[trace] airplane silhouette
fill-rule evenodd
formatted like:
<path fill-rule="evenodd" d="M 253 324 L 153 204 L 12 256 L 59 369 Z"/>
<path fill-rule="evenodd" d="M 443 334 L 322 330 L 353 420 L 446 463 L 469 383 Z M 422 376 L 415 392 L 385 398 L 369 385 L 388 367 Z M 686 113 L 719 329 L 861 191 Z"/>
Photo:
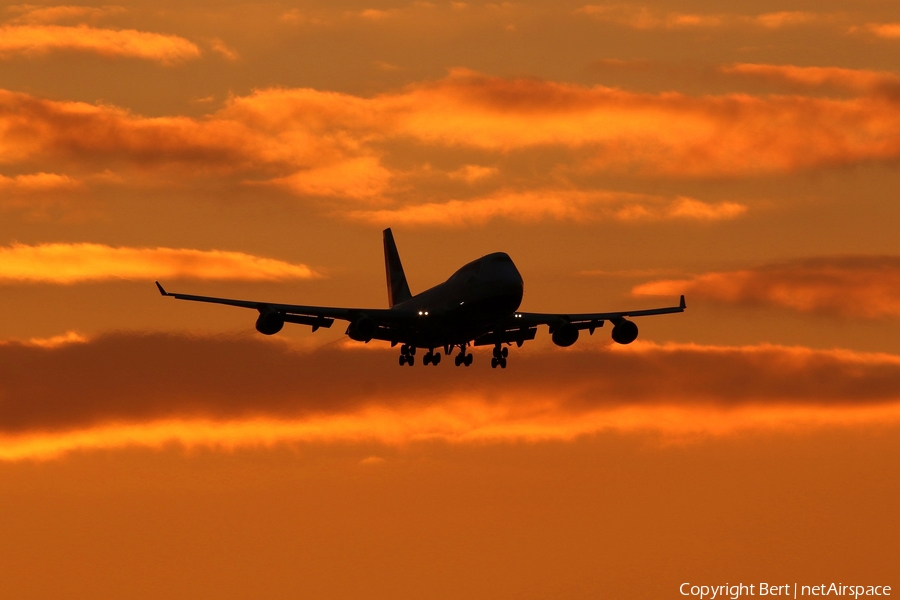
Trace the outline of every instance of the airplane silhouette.
<path fill-rule="evenodd" d="M 508 347 L 514 342 L 519 348 L 526 341 L 535 339 L 538 325 L 547 325 L 553 342 L 565 348 L 576 342 L 582 329 L 592 334 L 608 320 L 613 324 L 611 339 L 620 344 L 629 344 L 638 337 L 638 325 L 625 318 L 684 312 L 686 306 L 683 294 L 678 306 L 644 310 L 575 314 L 517 312 L 523 297 L 523 279 L 509 256 L 501 251 L 486 255 L 463 266 L 446 281 L 414 296 L 410 291 L 391 230 L 384 229 L 383 237 L 389 309 L 321 307 L 241 300 L 166 292 L 160 283 L 156 282 L 160 294 L 178 299 L 228 305 L 257 310 L 256 330 L 265 335 L 277 334 L 287 322 L 311 326 L 312 330 L 331 327 L 335 319 L 350 322 L 345 334 L 354 340 L 367 343 L 373 339 L 389 341 L 392 347 L 401 343 L 399 362 L 401 366 L 415 364 L 416 349 L 427 349 L 422 364 L 439 365 L 442 355 L 434 350 L 442 348 L 447 356 L 457 347 L 456 366 L 473 364 L 473 355 L 466 350 L 470 346 L 494 345 L 491 367 L 507 367 Z"/>

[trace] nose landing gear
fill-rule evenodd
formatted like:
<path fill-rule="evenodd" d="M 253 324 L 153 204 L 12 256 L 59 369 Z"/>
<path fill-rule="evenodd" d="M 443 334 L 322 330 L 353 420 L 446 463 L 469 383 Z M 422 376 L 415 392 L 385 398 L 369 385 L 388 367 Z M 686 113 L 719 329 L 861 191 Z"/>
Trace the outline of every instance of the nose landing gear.
<path fill-rule="evenodd" d="M 416 349 L 414 346 L 403 344 L 400 350 L 399 365 L 402 366 L 408 364 L 409 366 L 413 366 L 415 361 L 415 353 Z"/>

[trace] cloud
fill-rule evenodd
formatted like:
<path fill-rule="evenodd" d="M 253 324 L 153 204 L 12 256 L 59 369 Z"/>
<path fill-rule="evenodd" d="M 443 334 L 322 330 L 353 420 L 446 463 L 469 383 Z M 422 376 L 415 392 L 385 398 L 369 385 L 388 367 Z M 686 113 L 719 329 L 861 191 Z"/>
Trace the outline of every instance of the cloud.
<path fill-rule="evenodd" d="M 10 177 L 0 175 L 0 191 L 18 193 L 42 192 L 73 189 L 81 186 L 82 182 L 65 175 L 40 172 L 42 173 L 27 174 Z"/>
<path fill-rule="evenodd" d="M 802 67 L 790 65 L 777 65 L 741 63 L 720 67 L 720 71 L 727 74 L 759 78 L 765 80 L 795 84 L 806 87 L 833 87 L 859 93 L 877 93 L 888 90 L 895 93 L 900 87 L 900 75 L 891 72 L 831 67 Z"/>
<path fill-rule="evenodd" d="M 448 174 L 451 179 L 458 179 L 471 184 L 484 179 L 496 176 L 499 172 L 499 169 L 492 167 L 486 167 L 479 165 L 466 165 Z"/>
<path fill-rule="evenodd" d="M 286 177 L 274 179 L 270 183 L 288 188 L 295 193 L 301 195 L 324 196 L 363 199 L 378 197 L 386 191 L 393 174 L 381 165 L 378 159 L 373 157 L 359 157 L 298 172 Z"/>
<path fill-rule="evenodd" d="M 66 333 L 46 338 L 32 338 L 23 344 L 43 348 L 55 348 L 70 344 L 76 344 L 87 343 L 88 339 L 87 337 L 75 331 L 67 331 Z"/>
<path fill-rule="evenodd" d="M 10 6 L 8 10 L 20 14 L 9 22 L 14 23 L 23 23 L 36 24 L 56 23 L 68 21 L 81 22 L 87 20 L 96 20 L 126 12 L 125 7 L 112 6 L 94 7 L 70 5 L 52 6 L 20 5 Z"/>
<path fill-rule="evenodd" d="M 229 446 L 305 441 L 321 442 L 363 440 L 394 444 L 423 439 L 443 439 L 454 442 L 560 440 L 607 431 L 652 431 L 667 435 L 724 435 L 749 429 L 802 429 L 825 426 L 874 426 L 900 422 L 900 356 L 776 346 L 720 347 L 639 343 L 629 347 L 514 351 L 507 371 L 489 370 L 481 353 L 473 367 L 397 367 L 393 351 L 348 352 L 332 346 L 305 353 L 276 342 L 252 338 L 204 338 L 134 333 L 102 336 L 85 342 L 43 347 L 14 343 L 0 344 L 0 458 L 11 459 L 43 456 L 74 449 L 136 445 L 157 446 L 174 441 L 192 445 Z"/>
<path fill-rule="evenodd" d="M 730 220 L 744 214 L 747 206 L 731 202 L 707 203 L 684 197 L 669 199 L 647 195 L 608 191 L 544 190 L 524 192 L 503 190 L 487 197 L 438 203 L 411 204 L 398 209 L 369 209 L 350 212 L 351 217 L 383 225 L 393 224 L 462 226 L 485 223 L 493 219 L 502 218 L 520 222 L 535 222 L 547 219 L 578 222 L 612 219 L 623 221 L 651 221 L 680 219 L 706 221 Z"/>
<path fill-rule="evenodd" d="M 400 66 L 381 60 L 376 60 L 372 63 L 378 70 L 382 71 L 391 72 L 403 70 Z"/>
<path fill-rule="evenodd" d="M 373 9 L 371 8 L 362 10 L 355 14 L 361 18 L 372 21 L 381 21 L 387 18 L 391 15 L 391 11 L 378 9 Z"/>
<path fill-rule="evenodd" d="M 317 275 L 308 266 L 240 253 L 216 250 L 203 251 L 190 249 L 113 247 L 99 244 L 83 243 L 78 244 L 53 243 L 34 245 L 15 244 L 0 248 L 0 282 L 39 282 L 69 284 L 78 282 L 116 278 L 151 280 L 181 278 L 258 281 L 311 278 Z"/>
<path fill-rule="evenodd" d="M 403 163 L 411 156 L 429 157 L 428 153 L 467 152 L 483 163 L 558 150 L 563 157 L 556 176 L 528 173 L 517 179 L 515 188 L 535 190 L 572 189 L 586 199 L 594 193 L 567 180 L 566 174 L 609 174 L 645 178 L 741 178 L 900 158 L 900 113 L 890 95 L 880 93 L 892 80 L 888 74 L 827 68 L 754 65 L 734 65 L 733 74 L 845 86 L 862 94 L 848 98 L 732 94 L 696 97 L 672 92 L 652 94 L 523 78 L 506 80 L 456 68 L 447 77 L 368 97 L 309 89 L 267 89 L 228 99 L 224 107 L 202 117 L 173 116 L 145 117 L 114 106 L 47 100 L 20 93 L 0 91 L 0 163 L 53 167 L 79 176 L 100 169 L 113 169 L 126 183 L 160 185 L 159 169 L 172 170 L 170 181 L 189 182 L 213 176 L 229 185 L 270 183 L 307 199 L 323 198 L 344 200 L 346 213 L 356 217 L 373 202 L 380 202 L 411 222 L 434 220 L 425 214 L 446 207 L 465 221 L 465 211 L 475 211 L 472 219 L 524 217 L 554 218 L 570 209 L 571 199 L 523 203 L 510 201 L 494 210 L 480 202 L 486 197 L 509 197 L 509 177 L 493 176 L 464 155 L 458 166 L 446 169 L 454 177 L 479 182 L 479 187 L 441 189 L 422 207 L 409 182 L 423 169 Z M 664 204 L 634 206 L 630 219 L 688 218 L 714 220 L 735 217 L 742 209 L 736 202 L 702 203 L 687 199 L 668 207 Z M 615 218 L 630 218 L 624 211 Z"/>
<path fill-rule="evenodd" d="M 900 150 L 895 133 L 900 123 L 892 104 L 873 98 L 845 100 L 778 96 L 759 98 L 743 95 L 691 97 L 675 93 L 641 94 L 597 86 L 586 87 L 535 80 L 492 78 L 457 70 L 450 77 L 432 85 L 418 86 L 391 100 L 416 107 L 397 118 L 399 131 L 424 142 L 505 151 L 555 145 L 579 150 L 586 163 L 601 171 L 625 172 L 674 177 L 743 176 L 787 171 L 875 159 L 875 155 L 896 156 Z"/>
<path fill-rule="evenodd" d="M 222 172 L 277 169 L 292 171 L 307 165 L 321 165 L 345 160 L 347 153 L 359 148 L 358 140 L 331 139 L 339 132 L 328 132 L 329 127 L 340 124 L 342 107 L 329 106 L 338 95 L 298 89 L 291 93 L 272 90 L 268 95 L 257 94 L 232 100 L 226 108 L 206 118 L 198 119 L 180 116 L 146 118 L 115 106 L 45 100 L 20 93 L 0 91 L 0 162 L 47 161 L 64 161 L 75 166 L 98 163 L 139 167 L 142 171 L 155 166 L 182 165 Z M 351 97 L 346 97 L 351 104 L 363 104 Z"/>
<path fill-rule="evenodd" d="M 293 8 L 286 11 L 279 16 L 279 20 L 290 25 L 323 25 L 329 22 L 321 13 L 315 14 L 308 12 L 303 12 L 296 8 Z"/>
<path fill-rule="evenodd" d="M 745 17 L 749 22 L 757 24 L 764 27 L 775 29 L 783 27 L 803 24 L 826 20 L 830 20 L 830 15 L 824 15 L 815 13 L 799 11 L 781 11 L 772 13 L 766 13 L 750 17 Z"/>
<path fill-rule="evenodd" d="M 869 31 L 878 37 L 889 39 L 893 39 L 900 38 L 900 23 L 870 23 L 865 26 L 865 29 Z"/>
<path fill-rule="evenodd" d="M 638 295 L 669 295 L 682 293 L 695 297 L 729 304 L 782 307 L 804 312 L 859 318 L 900 317 L 900 257 L 888 256 L 814 258 L 733 271 L 704 273 L 687 279 L 653 281 L 636 286 L 631 293 Z"/>
<path fill-rule="evenodd" d="M 632 4 L 607 4 L 603 5 L 586 5 L 578 9 L 576 13 L 585 14 L 599 21 L 613 23 L 640 30 L 665 29 L 704 29 L 745 26 L 753 26 L 772 29 L 809 23 L 829 19 L 829 15 L 798 11 L 783 11 L 753 15 L 746 15 L 731 13 L 706 14 L 667 12 Z"/>
<path fill-rule="evenodd" d="M 237 52 L 231 48 L 222 40 L 218 38 L 213 38 L 209 40 L 210 49 L 227 59 L 233 61 L 239 60 L 240 56 Z"/>
<path fill-rule="evenodd" d="M 54 51 L 73 51 L 88 52 L 110 57 L 127 57 L 144 59 L 169 64 L 199 57 L 201 52 L 195 44 L 179 36 L 145 32 L 130 29 L 120 30 L 95 28 L 86 25 L 72 26 L 48 25 L 2 25 L 0 29 L 0 58 L 8 58 L 15 55 L 39 55 Z"/>

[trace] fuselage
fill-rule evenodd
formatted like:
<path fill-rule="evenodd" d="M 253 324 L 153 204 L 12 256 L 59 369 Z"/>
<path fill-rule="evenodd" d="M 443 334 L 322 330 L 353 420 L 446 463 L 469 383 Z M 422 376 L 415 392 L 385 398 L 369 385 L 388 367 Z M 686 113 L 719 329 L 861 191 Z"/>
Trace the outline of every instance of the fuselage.
<path fill-rule="evenodd" d="M 522 277 L 507 253 L 497 252 L 482 257 L 463 266 L 446 281 L 396 305 L 391 309 L 407 314 L 411 312 L 419 316 L 404 342 L 420 347 L 431 348 L 464 343 L 494 330 L 498 324 L 514 314 L 521 304 L 524 289 Z"/>

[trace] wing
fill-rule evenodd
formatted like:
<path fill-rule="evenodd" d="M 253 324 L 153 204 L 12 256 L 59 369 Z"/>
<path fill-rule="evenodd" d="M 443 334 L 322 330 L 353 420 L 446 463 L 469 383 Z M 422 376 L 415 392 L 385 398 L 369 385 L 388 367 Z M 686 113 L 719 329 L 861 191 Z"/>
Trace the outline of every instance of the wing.
<path fill-rule="evenodd" d="M 548 325 L 552 327 L 563 322 L 568 322 L 574 325 L 579 329 L 590 329 L 592 334 L 594 328 L 602 326 L 604 321 L 611 321 L 615 323 L 627 317 L 637 317 L 678 313 L 684 312 L 686 308 L 685 297 L 682 295 L 678 306 L 650 309 L 597 313 L 576 313 L 572 314 L 552 313 L 537 313 L 517 312 L 509 321 L 510 326 L 522 326 L 531 327 L 539 325 Z"/>
<path fill-rule="evenodd" d="M 372 309 L 310 306 L 213 297 L 167 292 L 157 280 L 156 285 L 162 295 L 177 299 L 226 305 L 257 310 L 262 315 L 266 313 L 276 313 L 280 314 L 284 322 L 297 323 L 311 326 L 314 331 L 319 328 L 330 328 L 335 319 L 354 322 L 362 317 L 367 317 L 373 320 L 380 326 L 398 325 L 408 319 L 413 319 L 414 315 L 391 309 Z"/>
<path fill-rule="evenodd" d="M 678 306 L 649 309 L 596 313 L 539 313 L 517 312 L 500 325 L 495 331 L 477 338 L 474 342 L 475 346 L 508 343 L 516 343 L 519 347 L 526 341 L 534 339 L 539 325 L 548 325 L 551 335 L 562 325 L 573 326 L 575 331 L 558 341 L 554 336 L 554 341 L 561 345 L 568 346 L 576 340 L 578 330 L 589 330 L 590 335 L 607 320 L 616 325 L 625 321 L 627 317 L 637 317 L 685 312 L 686 306 L 684 295 L 682 295 Z M 624 339 L 613 333 L 613 339 L 620 343 L 630 343 L 637 335 L 637 328 L 632 324 L 628 333 L 623 332 Z"/>

